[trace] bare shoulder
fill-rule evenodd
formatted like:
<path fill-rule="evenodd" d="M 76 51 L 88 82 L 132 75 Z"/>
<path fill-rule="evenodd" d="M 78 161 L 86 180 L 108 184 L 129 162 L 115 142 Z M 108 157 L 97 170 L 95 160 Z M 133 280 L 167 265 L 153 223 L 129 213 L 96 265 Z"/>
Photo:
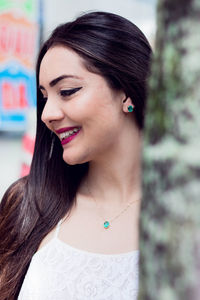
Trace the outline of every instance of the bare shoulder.
<path fill-rule="evenodd" d="M 37 251 L 44 247 L 47 244 L 54 238 L 57 226 L 59 225 L 57 224 L 42 240 L 37 250 Z M 66 222 L 64 221 L 69 218 L 71 211 L 69 211 L 62 220 L 62 224 L 61 225 Z"/>

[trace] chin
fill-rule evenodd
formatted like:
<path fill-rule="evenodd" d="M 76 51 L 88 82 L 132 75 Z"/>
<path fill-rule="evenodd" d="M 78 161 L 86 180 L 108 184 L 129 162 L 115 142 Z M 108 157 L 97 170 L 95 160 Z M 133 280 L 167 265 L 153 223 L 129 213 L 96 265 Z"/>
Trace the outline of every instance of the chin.
<path fill-rule="evenodd" d="M 64 162 L 68 164 L 69 165 L 74 165 L 78 164 L 77 160 L 73 159 L 71 159 L 63 157 Z"/>
<path fill-rule="evenodd" d="M 82 164 L 88 162 L 88 160 L 78 157 L 72 156 L 66 156 L 64 153 L 63 156 L 63 160 L 69 165 L 73 165 Z"/>

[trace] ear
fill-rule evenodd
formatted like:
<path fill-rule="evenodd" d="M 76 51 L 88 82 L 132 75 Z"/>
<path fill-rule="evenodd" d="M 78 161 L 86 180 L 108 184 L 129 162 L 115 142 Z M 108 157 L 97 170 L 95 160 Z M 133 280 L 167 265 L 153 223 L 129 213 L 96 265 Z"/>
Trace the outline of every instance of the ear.
<path fill-rule="evenodd" d="M 127 109 L 129 108 L 128 107 L 132 106 L 133 110 L 135 106 L 132 102 L 131 98 L 127 96 L 123 101 L 122 108 L 125 113 L 129 113 L 131 111 Z"/>

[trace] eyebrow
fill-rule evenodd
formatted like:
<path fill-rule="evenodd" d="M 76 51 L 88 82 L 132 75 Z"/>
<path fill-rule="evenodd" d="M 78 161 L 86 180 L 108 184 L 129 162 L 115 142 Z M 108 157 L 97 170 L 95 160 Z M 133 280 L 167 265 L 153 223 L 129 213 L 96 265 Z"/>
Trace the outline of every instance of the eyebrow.
<path fill-rule="evenodd" d="M 70 78 L 81 79 L 80 77 L 73 75 L 62 75 L 52 80 L 49 84 L 50 88 L 51 87 L 55 86 L 58 82 L 66 78 Z M 39 85 L 39 88 L 43 90 L 45 90 L 45 88 L 41 85 Z"/>

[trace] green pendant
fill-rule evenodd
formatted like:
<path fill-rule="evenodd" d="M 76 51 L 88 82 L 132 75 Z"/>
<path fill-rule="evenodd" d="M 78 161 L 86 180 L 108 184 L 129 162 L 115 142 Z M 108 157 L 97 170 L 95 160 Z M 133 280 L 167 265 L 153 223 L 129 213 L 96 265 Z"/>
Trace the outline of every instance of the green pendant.
<path fill-rule="evenodd" d="M 105 221 L 104 224 L 104 228 L 107 229 L 109 228 L 110 224 L 108 221 Z"/>

